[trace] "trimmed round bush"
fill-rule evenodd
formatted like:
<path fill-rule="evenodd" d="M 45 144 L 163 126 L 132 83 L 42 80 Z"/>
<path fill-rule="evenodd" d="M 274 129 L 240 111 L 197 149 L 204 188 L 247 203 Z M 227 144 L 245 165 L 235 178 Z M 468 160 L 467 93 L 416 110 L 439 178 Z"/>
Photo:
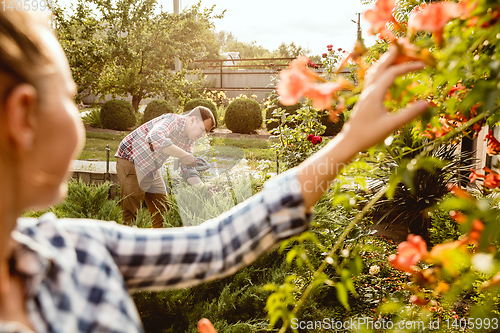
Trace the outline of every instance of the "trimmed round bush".
<path fill-rule="evenodd" d="M 232 101 L 227 107 L 225 115 L 225 123 L 228 129 L 235 133 L 248 134 L 262 126 L 262 114 L 260 104 L 255 100 L 247 98 L 239 98 Z"/>
<path fill-rule="evenodd" d="M 207 99 L 201 98 L 196 98 L 188 101 L 184 106 L 184 111 L 189 111 L 199 106 L 203 106 L 209 108 L 212 113 L 216 122 L 214 127 L 217 127 L 217 112 L 216 105 L 211 101 Z"/>
<path fill-rule="evenodd" d="M 321 123 L 326 126 L 325 132 L 321 135 L 324 136 L 336 136 L 341 130 L 344 124 L 345 120 L 344 114 L 343 113 L 339 114 L 339 120 L 335 123 L 331 121 L 330 121 L 328 112 L 326 111 L 324 115 L 320 118 Z"/>
<path fill-rule="evenodd" d="M 164 100 L 154 100 L 150 102 L 149 102 L 146 107 L 142 118 L 142 124 L 143 124 L 149 121 L 166 113 L 175 113 L 175 109 L 174 108 L 168 101 Z"/>
<path fill-rule="evenodd" d="M 103 104 L 100 114 L 101 123 L 103 128 L 117 130 L 126 130 L 136 125 L 136 119 L 134 110 L 132 106 L 129 102 L 121 100 L 109 100 Z"/>
<path fill-rule="evenodd" d="M 275 105 L 266 109 L 266 120 L 273 118 L 273 113 L 276 109 L 280 108 L 286 111 L 289 115 L 293 115 L 297 114 L 297 110 L 301 108 L 302 105 L 299 103 L 289 106 L 285 106 L 278 101 L 273 104 Z M 266 127 L 268 131 L 273 129 L 279 126 L 279 124 L 276 120 L 271 122 L 266 122 Z M 297 125 L 293 122 L 291 123 L 287 123 L 288 127 L 293 128 Z"/>

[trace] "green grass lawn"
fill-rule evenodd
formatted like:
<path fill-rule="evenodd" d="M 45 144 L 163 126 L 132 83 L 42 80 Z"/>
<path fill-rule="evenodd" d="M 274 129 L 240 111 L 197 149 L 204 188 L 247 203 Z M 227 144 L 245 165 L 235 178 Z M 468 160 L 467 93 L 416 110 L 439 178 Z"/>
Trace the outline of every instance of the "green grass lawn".
<path fill-rule="evenodd" d="M 237 147 L 243 150 L 249 166 L 254 170 L 259 165 L 260 161 L 265 160 L 275 161 L 276 157 L 275 152 L 270 149 L 272 141 L 260 138 L 242 138 L 238 139 L 230 138 L 212 137 L 212 146 L 215 147 L 218 156 L 225 157 L 233 157 L 234 151 L 222 147 Z M 127 134 L 127 132 L 114 133 L 96 132 L 92 132 L 86 131 L 86 143 L 83 150 L 78 158 L 80 160 L 93 160 L 106 161 L 106 145 L 110 146 L 110 161 L 116 161 L 114 155 L 121 141 Z"/>
<path fill-rule="evenodd" d="M 99 132 L 90 132 L 86 131 L 86 142 L 83 150 L 78 158 L 80 160 L 93 160 L 106 161 L 106 145 L 109 145 L 110 149 L 110 161 L 116 161 L 116 158 L 113 156 L 116 152 L 119 145 L 121 141 L 127 134 L 127 132 L 122 132 L 118 134 Z"/>

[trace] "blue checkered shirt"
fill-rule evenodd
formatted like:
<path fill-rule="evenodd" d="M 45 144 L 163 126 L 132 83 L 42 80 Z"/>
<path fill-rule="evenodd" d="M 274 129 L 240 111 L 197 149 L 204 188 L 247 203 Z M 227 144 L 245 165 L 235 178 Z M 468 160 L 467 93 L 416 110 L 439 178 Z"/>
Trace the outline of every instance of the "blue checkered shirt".
<path fill-rule="evenodd" d="M 170 156 L 161 151 L 166 145 L 166 139 L 170 139 L 174 145 L 184 150 L 189 153 L 193 152 L 194 142 L 184 135 L 186 120 L 186 116 L 171 113 L 167 113 L 151 120 L 130 133 L 122 140 L 116 153 L 114 156 L 126 159 L 131 162 L 143 172 L 146 176 L 150 176 L 156 179 L 159 177 L 158 171 Z M 182 172 L 186 172 L 186 167 L 182 166 Z"/>
<path fill-rule="evenodd" d="M 282 240 L 305 231 L 312 216 L 306 211 L 295 171 L 291 170 L 265 183 L 261 192 L 216 218 L 194 227 L 163 229 L 138 229 L 102 221 L 70 219 L 58 219 L 52 214 L 47 214 L 38 219 L 19 219 L 17 228 L 12 235 L 18 245 L 13 255 L 11 269 L 22 277 L 26 287 L 27 307 L 30 320 L 36 332 L 72 333 L 77 332 L 144 332 L 137 310 L 129 292 L 144 290 L 161 290 L 169 288 L 182 288 L 224 277 L 251 263 Z M 0 321 L 0 332 L 22 332 L 8 326 L 14 324 Z"/>

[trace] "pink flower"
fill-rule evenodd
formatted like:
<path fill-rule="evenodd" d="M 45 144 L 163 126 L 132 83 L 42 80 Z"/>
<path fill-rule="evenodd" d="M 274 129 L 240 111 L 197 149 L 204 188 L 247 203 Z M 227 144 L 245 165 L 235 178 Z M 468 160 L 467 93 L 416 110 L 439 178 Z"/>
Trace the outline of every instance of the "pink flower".
<path fill-rule="evenodd" d="M 484 185 L 490 189 L 492 189 L 496 188 L 500 186 L 500 175 L 496 172 L 486 167 L 484 167 L 483 170 L 489 173 L 486 175 L 484 181 Z"/>
<path fill-rule="evenodd" d="M 498 155 L 500 152 L 500 142 L 494 137 L 493 132 L 491 129 L 488 134 L 484 137 L 484 141 L 488 140 L 487 143 L 487 147 L 486 151 L 489 156 Z"/>
<path fill-rule="evenodd" d="M 392 13 L 395 5 L 395 0 L 377 0 L 374 9 L 365 11 L 364 17 L 367 21 L 371 23 L 371 33 L 375 34 L 379 33 L 383 29 L 384 29 L 387 23 L 390 22 L 397 24 L 397 22 L 394 18 Z"/>
<path fill-rule="evenodd" d="M 408 21 L 408 27 L 413 30 L 420 31 L 422 30 L 434 33 L 437 43 L 441 45 L 442 39 L 443 27 L 452 19 L 461 16 L 465 11 L 465 6 L 461 4 L 444 1 L 443 2 L 428 4 L 423 4 L 418 7 L 415 7 L 410 14 Z"/>
<path fill-rule="evenodd" d="M 305 93 L 309 90 L 315 80 L 319 80 L 319 76 L 306 68 L 307 64 L 310 60 L 305 56 L 301 56 L 291 62 L 288 69 L 280 71 L 280 80 L 277 86 L 278 93 L 281 97 L 280 102 L 284 105 L 293 105 L 297 103 L 299 99 L 303 97 Z"/>
<path fill-rule="evenodd" d="M 460 4 L 446 1 L 446 2 L 433 3 L 428 5 L 424 4 L 414 8 L 410 14 L 408 22 L 408 27 L 418 31 L 422 30 L 430 32 L 434 32 L 442 30 L 445 25 L 452 19 L 458 17 L 464 13 L 464 7 Z"/>
<path fill-rule="evenodd" d="M 277 85 L 277 89 L 278 93 L 281 97 L 280 102 L 284 105 L 292 105 L 296 104 L 299 100 L 309 88 L 312 83 L 312 80 L 300 70 L 288 69 L 280 71 L 280 80 Z"/>
<path fill-rule="evenodd" d="M 328 54 L 327 53 L 323 53 L 322 56 L 322 58 L 327 58 Z"/>
<path fill-rule="evenodd" d="M 398 247 L 398 251 L 397 255 L 392 255 L 389 257 L 389 261 L 395 268 L 411 273 L 413 272 L 413 267 L 423 257 L 428 254 L 426 244 L 424 240 L 419 236 L 411 234 L 407 237 L 407 241 L 401 243 Z"/>
<path fill-rule="evenodd" d="M 471 167 L 470 171 L 471 169 L 471 174 L 469 175 L 469 179 L 471 183 L 475 181 L 476 179 L 480 178 L 484 178 L 485 176 L 486 175 L 479 174 L 473 169 Z"/>
<path fill-rule="evenodd" d="M 328 51 L 332 51 L 333 49 L 333 45 L 329 44 L 331 45 L 327 45 L 327 49 Z"/>
<path fill-rule="evenodd" d="M 310 86 L 308 90 L 304 94 L 305 97 L 312 99 L 314 108 L 322 110 L 331 110 L 334 97 L 336 97 L 337 92 L 341 91 L 343 89 L 352 89 L 353 85 L 348 81 L 342 78 L 335 82 L 329 82 Z"/>
<path fill-rule="evenodd" d="M 314 108 L 331 110 L 332 106 L 332 102 L 337 92 L 343 89 L 352 89 L 353 85 L 348 81 L 342 78 L 335 82 L 330 82 L 317 84 L 313 81 L 319 81 L 326 82 L 318 74 L 307 69 L 307 65 L 310 61 L 307 57 L 302 56 L 291 62 L 289 69 L 281 71 L 280 76 L 280 80 L 277 86 L 278 93 L 281 97 L 280 102 L 284 105 L 292 105 L 297 103 L 300 98 L 305 97 L 312 99 Z"/>

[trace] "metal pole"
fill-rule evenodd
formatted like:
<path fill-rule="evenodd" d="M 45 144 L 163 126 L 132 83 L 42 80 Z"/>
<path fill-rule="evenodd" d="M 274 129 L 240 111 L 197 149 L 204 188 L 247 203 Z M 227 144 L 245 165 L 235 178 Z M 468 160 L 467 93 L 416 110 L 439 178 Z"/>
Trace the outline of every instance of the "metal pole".
<path fill-rule="evenodd" d="M 106 145 L 106 171 L 105 180 L 108 181 L 110 180 L 109 166 L 110 150 L 109 145 Z"/>
<path fill-rule="evenodd" d="M 173 0 L 173 4 L 174 14 L 179 15 L 180 11 L 180 7 L 179 0 Z M 174 58 L 175 68 L 175 72 L 182 70 L 182 64 L 178 58 L 176 57 Z"/>

